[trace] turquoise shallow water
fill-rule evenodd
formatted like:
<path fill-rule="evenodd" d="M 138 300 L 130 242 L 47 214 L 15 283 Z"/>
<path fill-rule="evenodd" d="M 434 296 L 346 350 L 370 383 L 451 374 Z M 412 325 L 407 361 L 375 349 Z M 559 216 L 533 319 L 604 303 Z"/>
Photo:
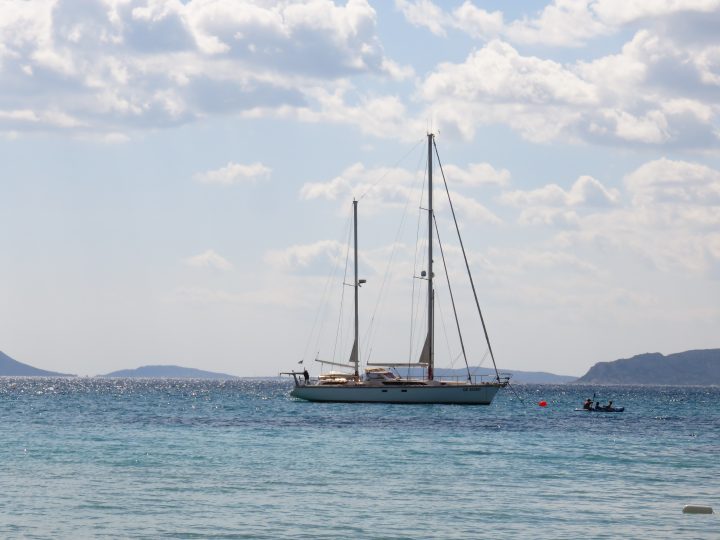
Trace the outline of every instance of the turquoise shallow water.
<path fill-rule="evenodd" d="M 720 388 L 625 387 L 596 389 L 602 398 L 627 407 L 625 414 L 587 414 L 573 411 L 594 389 L 566 386 L 517 386 L 522 402 L 511 391 L 502 391 L 491 406 L 316 404 L 290 399 L 288 381 L 198 381 L 2 378 L 0 384 L 0 538 L 301 538 L 720 538 L 720 515 L 682 515 L 683 504 L 709 504 L 720 512 Z M 540 398 L 549 401 L 546 409 L 536 406 Z"/>

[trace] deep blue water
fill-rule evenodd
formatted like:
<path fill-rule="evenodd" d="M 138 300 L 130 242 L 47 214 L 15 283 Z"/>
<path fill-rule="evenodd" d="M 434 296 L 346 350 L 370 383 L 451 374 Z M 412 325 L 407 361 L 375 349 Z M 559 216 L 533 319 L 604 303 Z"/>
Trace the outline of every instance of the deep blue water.
<path fill-rule="evenodd" d="M 339 538 L 720 538 L 720 392 L 719 388 L 516 386 L 522 402 L 509 390 L 501 391 L 491 406 L 316 404 L 292 400 L 288 381 L 200 381 L 0 378 L 0 537 L 5 538 Z M 572 411 L 594 393 L 627 408 L 623 414 L 592 414 Z M 685 515 L 680 511 L 688 503 L 713 505 L 716 515 Z M 547 408 L 537 407 L 540 399 L 548 400 Z"/>

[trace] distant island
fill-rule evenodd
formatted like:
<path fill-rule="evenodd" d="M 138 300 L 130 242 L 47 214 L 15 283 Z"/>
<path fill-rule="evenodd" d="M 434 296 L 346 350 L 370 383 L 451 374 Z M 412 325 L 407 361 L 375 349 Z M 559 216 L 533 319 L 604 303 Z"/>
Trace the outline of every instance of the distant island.
<path fill-rule="evenodd" d="M 557 375 L 545 372 L 535 372 L 527 371 L 507 370 L 499 369 L 500 376 L 507 375 L 511 376 L 510 382 L 521 384 L 563 384 L 575 381 L 578 377 L 574 376 Z M 467 368 L 435 368 L 435 376 L 440 377 L 453 377 L 459 380 L 467 380 Z M 473 376 L 482 377 L 486 380 L 495 379 L 495 370 L 488 368 L 474 367 L 470 367 L 470 372 Z M 413 377 L 423 377 L 423 371 L 412 368 L 409 375 Z M 404 377 L 409 371 L 400 366 L 398 370 Z"/>
<path fill-rule="evenodd" d="M 565 384 L 648 385 L 700 385 L 705 386 L 720 385 L 720 349 L 686 351 L 665 356 L 660 353 L 648 353 L 608 362 L 598 362 L 584 375 L 580 378 L 543 372 L 500 370 L 501 375 L 511 374 L 511 382 L 521 384 Z M 233 379 L 241 378 L 234 375 L 172 365 L 150 365 L 131 369 L 125 369 L 98 376 L 117 378 L 160 378 Z M 18 361 L 0 351 L 0 376 L 57 377 L 74 377 L 74 375 L 40 369 Z M 447 369 L 439 368 L 434 373 L 440 377 L 456 377 L 459 381 L 467 378 L 466 368 Z M 470 367 L 471 375 L 494 379 L 494 370 L 488 368 Z M 411 369 L 409 376 L 422 376 L 422 372 Z M 404 376 L 408 370 L 401 370 Z"/>
<path fill-rule="evenodd" d="M 205 379 L 237 379 L 238 377 L 232 375 L 172 365 L 150 365 L 141 367 L 134 369 L 126 369 L 112 372 L 105 375 L 100 375 L 100 377 L 126 378 L 182 378 Z"/>
<path fill-rule="evenodd" d="M 44 370 L 25 364 L 14 359 L 1 351 L 0 352 L 0 376 L 22 376 L 45 377 L 73 377 L 76 375 L 67 374 Z"/>
<path fill-rule="evenodd" d="M 720 385 L 720 349 L 707 349 L 705 350 L 693 350 L 672 354 L 665 356 L 660 353 L 649 353 L 637 355 L 631 358 L 617 360 L 610 362 L 600 362 L 594 365 L 586 374 L 575 381 L 579 384 L 620 384 L 655 385 Z"/>
<path fill-rule="evenodd" d="M 500 376 L 506 375 L 510 375 L 510 383 L 525 384 L 563 384 L 571 382 L 578 378 L 568 375 L 557 375 L 543 371 L 522 371 L 503 369 L 499 369 Z M 436 368 L 435 375 L 439 377 L 457 377 L 459 381 L 467 379 L 467 369 L 463 368 L 452 369 Z M 485 368 L 470 367 L 470 373 L 474 376 L 482 376 L 484 380 L 495 379 L 495 369 Z M 406 373 L 401 369 L 401 373 Z M 422 376 L 422 372 L 417 374 Z"/>

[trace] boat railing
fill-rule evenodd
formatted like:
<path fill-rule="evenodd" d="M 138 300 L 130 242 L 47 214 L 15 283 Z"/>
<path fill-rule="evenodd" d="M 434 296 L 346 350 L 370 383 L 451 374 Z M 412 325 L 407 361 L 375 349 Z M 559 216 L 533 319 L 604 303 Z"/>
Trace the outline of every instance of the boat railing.
<path fill-rule="evenodd" d="M 310 384 L 310 381 L 306 382 L 304 377 L 304 373 L 302 372 L 290 371 L 292 372 L 280 372 L 279 375 L 288 375 L 293 377 L 296 386 L 305 386 L 306 384 Z"/>
<path fill-rule="evenodd" d="M 440 376 L 436 376 L 435 379 L 444 382 L 453 382 L 457 383 L 464 382 L 470 382 L 473 384 L 479 384 L 496 381 L 506 384 L 509 382 L 510 377 L 506 375 L 501 376 L 499 380 L 493 374 L 478 374 L 476 375 L 471 375 L 469 380 L 468 376 L 456 375 Z"/>

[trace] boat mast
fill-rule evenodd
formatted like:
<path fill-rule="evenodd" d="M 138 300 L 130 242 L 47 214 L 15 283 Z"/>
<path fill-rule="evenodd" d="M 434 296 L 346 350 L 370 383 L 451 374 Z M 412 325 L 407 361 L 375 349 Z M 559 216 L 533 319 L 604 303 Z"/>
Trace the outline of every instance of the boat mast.
<path fill-rule="evenodd" d="M 359 323 L 359 310 L 358 306 L 359 292 L 358 290 L 360 285 L 358 278 L 358 253 L 357 230 L 357 200 L 353 200 L 353 213 L 354 235 L 354 345 L 352 351 L 352 356 L 351 360 L 354 364 L 354 374 L 356 378 L 359 377 L 359 356 L 358 345 Z"/>
<path fill-rule="evenodd" d="M 433 170 L 432 159 L 432 147 L 434 134 L 428 132 L 428 326 L 428 380 L 433 380 L 434 376 L 434 300 L 433 277 L 433 197 L 432 172 Z"/>

